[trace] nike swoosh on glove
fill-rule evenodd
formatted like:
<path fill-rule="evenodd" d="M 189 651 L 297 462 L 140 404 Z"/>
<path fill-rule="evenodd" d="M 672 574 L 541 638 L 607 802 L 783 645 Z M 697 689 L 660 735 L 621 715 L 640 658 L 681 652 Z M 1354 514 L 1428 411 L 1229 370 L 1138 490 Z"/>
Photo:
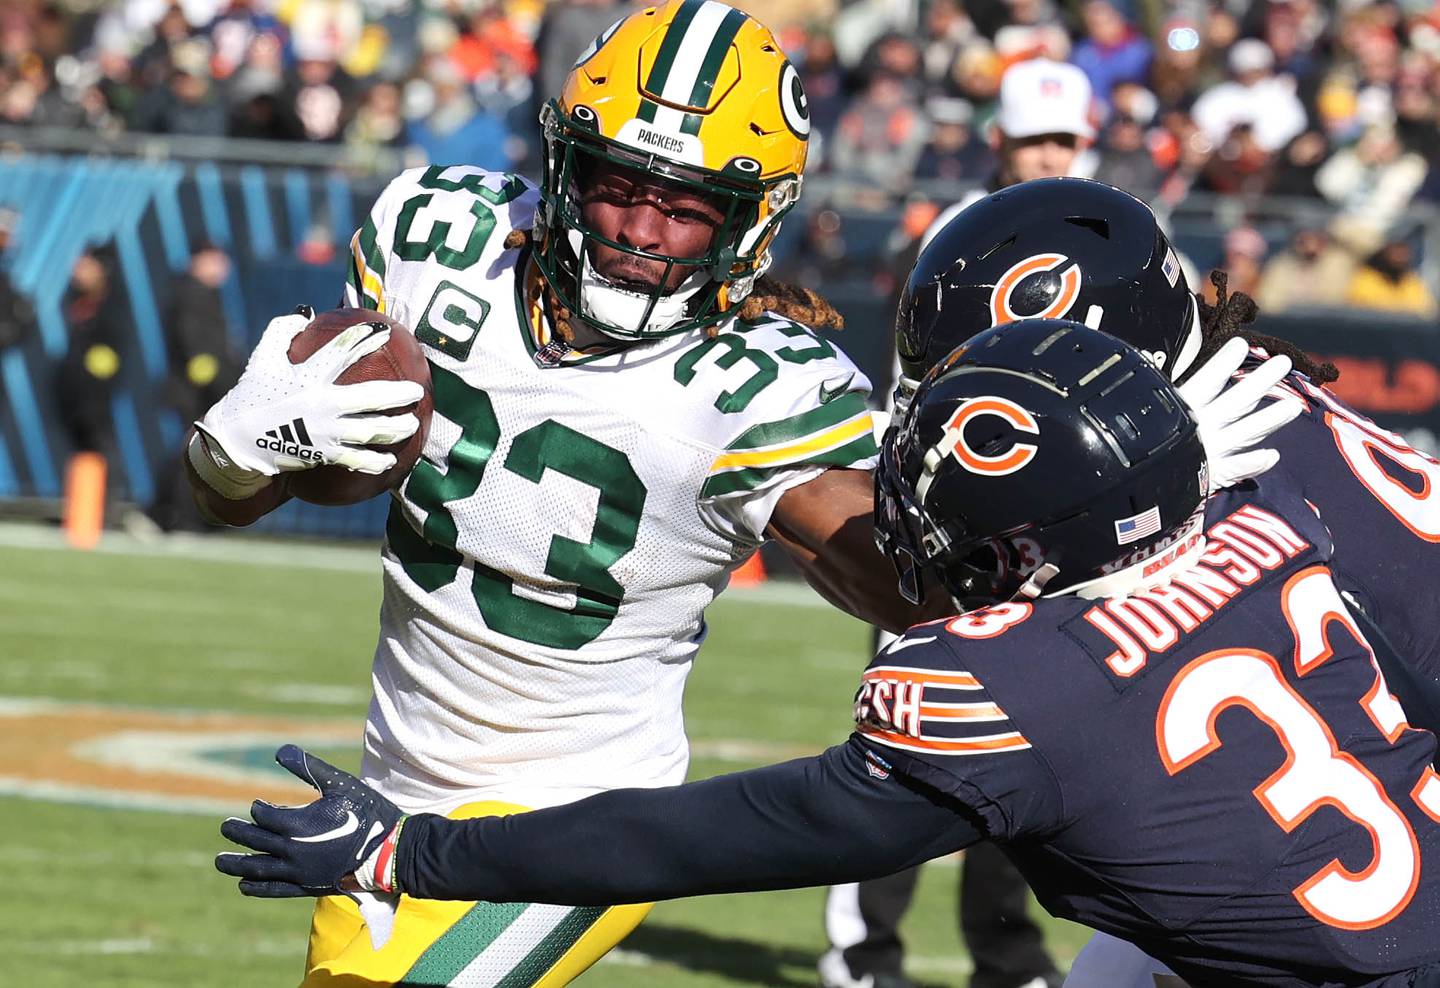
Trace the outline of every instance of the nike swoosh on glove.
<path fill-rule="evenodd" d="M 1271 390 L 1293 369 L 1289 356 L 1271 356 L 1235 381 L 1234 377 L 1248 357 L 1249 344 L 1238 336 L 1226 343 L 1177 389 L 1195 416 L 1209 466 L 1209 494 L 1259 476 L 1277 464 L 1280 454 L 1274 449 L 1258 445 L 1299 415 L 1304 406 L 1299 401 L 1275 400 L 1261 406 Z"/>
<path fill-rule="evenodd" d="M 320 792 L 322 798 L 301 807 L 280 807 L 258 799 L 251 806 L 252 822 L 237 818 L 226 819 L 219 830 L 224 837 L 257 853 L 220 853 L 214 863 L 220 872 L 240 878 L 239 889 L 244 895 L 262 897 L 322 896 L 359 890 L 398 894 L 394 881 L 394 851 L 405 816 L 393 803 L 353 776 L 292 745 L 285 745 L 276 752 L 276 762 Z M 342 879 L 354 878 L 341 889 Z"/>
<path fill-rule="evenodd" d="M 194 425 L 205 441 L 202 454 L 190 456 L 202 478 L 228 498 L 252 493 L 279 473 L 333 463 L 366 474 L 381 474 L 397 462 L 392 454 L 364 448 L 369 445 L 388 445 L 406 440 L 420 425 L 415 414 L 380 414 L 421 400 L 425 388 L 412 381 L 375 380 L 343 385 L 335 381 L 350 366 L 384 346 L 392 330 L 377 323 L 363 323 L 348 327 L 304 361 L 292 365 L 289 356 L 290 343 L 312 322 L 314 311 L 303 305 L 296 313 L 271 320 L 238 382 Z M 303 443 L 265 442 L 267 431 L 299 422 L 306 436 Z"/>

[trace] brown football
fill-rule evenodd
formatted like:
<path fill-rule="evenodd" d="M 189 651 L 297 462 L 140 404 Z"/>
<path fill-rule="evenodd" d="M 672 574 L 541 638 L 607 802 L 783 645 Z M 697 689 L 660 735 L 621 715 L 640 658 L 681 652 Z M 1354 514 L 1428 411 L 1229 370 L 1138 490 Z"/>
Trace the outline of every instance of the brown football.
<path fill-rule="evenodd" d="M 292 340 L 287 354 L 293 364 L 304 361 L 346 328 L 361 323 L 377 323 L 393 329 L 385 346 L 359 360 L 335 379 L 342 385 L 375 380 L 409 380 L 421 384 L 426 391 L 420 402 L 381 414 L 416 413 L 420 423 L 417 432 L 400 444 L 371 447 L 392 453 L 398 462 L 379 476 L 361 473 L 336 465 L 325 465 L 289 474 L 289 490 L 297 497 L 309 503 L 334 506 L 360 503 L 400 484 L 417 462 L 429 432 L 433 407 L 433 393 L 428 362 L 418 341 L 409 328 L 381 313 L 365 309 L 343 308 L 318 313 L 312 322 Z"/>

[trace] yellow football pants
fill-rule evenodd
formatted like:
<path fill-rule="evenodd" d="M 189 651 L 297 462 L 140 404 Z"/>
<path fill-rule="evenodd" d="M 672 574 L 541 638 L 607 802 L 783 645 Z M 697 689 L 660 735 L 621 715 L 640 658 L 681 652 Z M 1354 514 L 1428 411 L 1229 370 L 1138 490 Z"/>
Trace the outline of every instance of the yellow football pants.
<path fill-rule="evenodd" d="M 605 908 L 428 900 L 401 897 L 391 937 L 380 951 L 373 949 L 357 905 L 345 895 L 319 898 L 313 917 L 303 988 L 374 988 L 391 985 L 467 988 L 556 988 L 570 983 L 631 932 L 653 907 L 649 903 Z M 525 812 L 527 808 L 495 801 L 463 805 L 448 815 L 454 820 Z"/>

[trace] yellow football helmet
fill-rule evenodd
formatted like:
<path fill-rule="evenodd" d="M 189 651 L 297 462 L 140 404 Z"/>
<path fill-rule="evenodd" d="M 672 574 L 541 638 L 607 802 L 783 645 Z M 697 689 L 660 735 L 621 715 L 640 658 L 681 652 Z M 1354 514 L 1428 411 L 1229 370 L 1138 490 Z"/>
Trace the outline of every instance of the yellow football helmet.
<path fill-rule="evenodd" d="M 768 29 L 746 14 L 716 0 L 670 0 L 623 18 L 600 35 L 579 57 L 558 99 L 549 101 L 541 115 L 546 150 L 535 260 L 553 292 L 575 317 L 608 336 L 631 340 L 665 336 L 715 324 L 747 295 L 770 262 L 770 246 L 783 218 L 799 197 L 810 123 L 807 101 L 797 73 Z M 706 194 L 724 210 L 724 219 L 704 257 L 679 257 L 642 250 L 606 239 L 582 220 L 578 187 L 588 165 L 599 159 L 662 177 L 665 181 Z M 665 291 L 666 277 L 650 293 L 607 283 L 589 264 L 587 242 L 597 242 L 640 257 L 666 262 L 666 276 L 678 265 L 697 268 L 676 290 Z"/>

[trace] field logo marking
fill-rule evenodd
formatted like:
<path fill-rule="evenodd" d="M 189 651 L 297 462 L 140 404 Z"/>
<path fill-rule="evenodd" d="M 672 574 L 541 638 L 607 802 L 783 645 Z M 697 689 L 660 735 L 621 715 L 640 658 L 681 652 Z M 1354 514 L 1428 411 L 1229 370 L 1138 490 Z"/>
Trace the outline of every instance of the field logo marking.
<path fill-rule="evenodd" d="M 163 710 L 0 697 L 0 794 L 52 801 L 185 813 L 228 814 L 247 807 L 256 797 L 280 804 L 303 804 L 314 798 L 314 791 L 273 765 L 273 753 L 282 743 L 293 742 L 310 747 L 353 747 L 359 742 L 361 729 L 358 721 Z"/>

